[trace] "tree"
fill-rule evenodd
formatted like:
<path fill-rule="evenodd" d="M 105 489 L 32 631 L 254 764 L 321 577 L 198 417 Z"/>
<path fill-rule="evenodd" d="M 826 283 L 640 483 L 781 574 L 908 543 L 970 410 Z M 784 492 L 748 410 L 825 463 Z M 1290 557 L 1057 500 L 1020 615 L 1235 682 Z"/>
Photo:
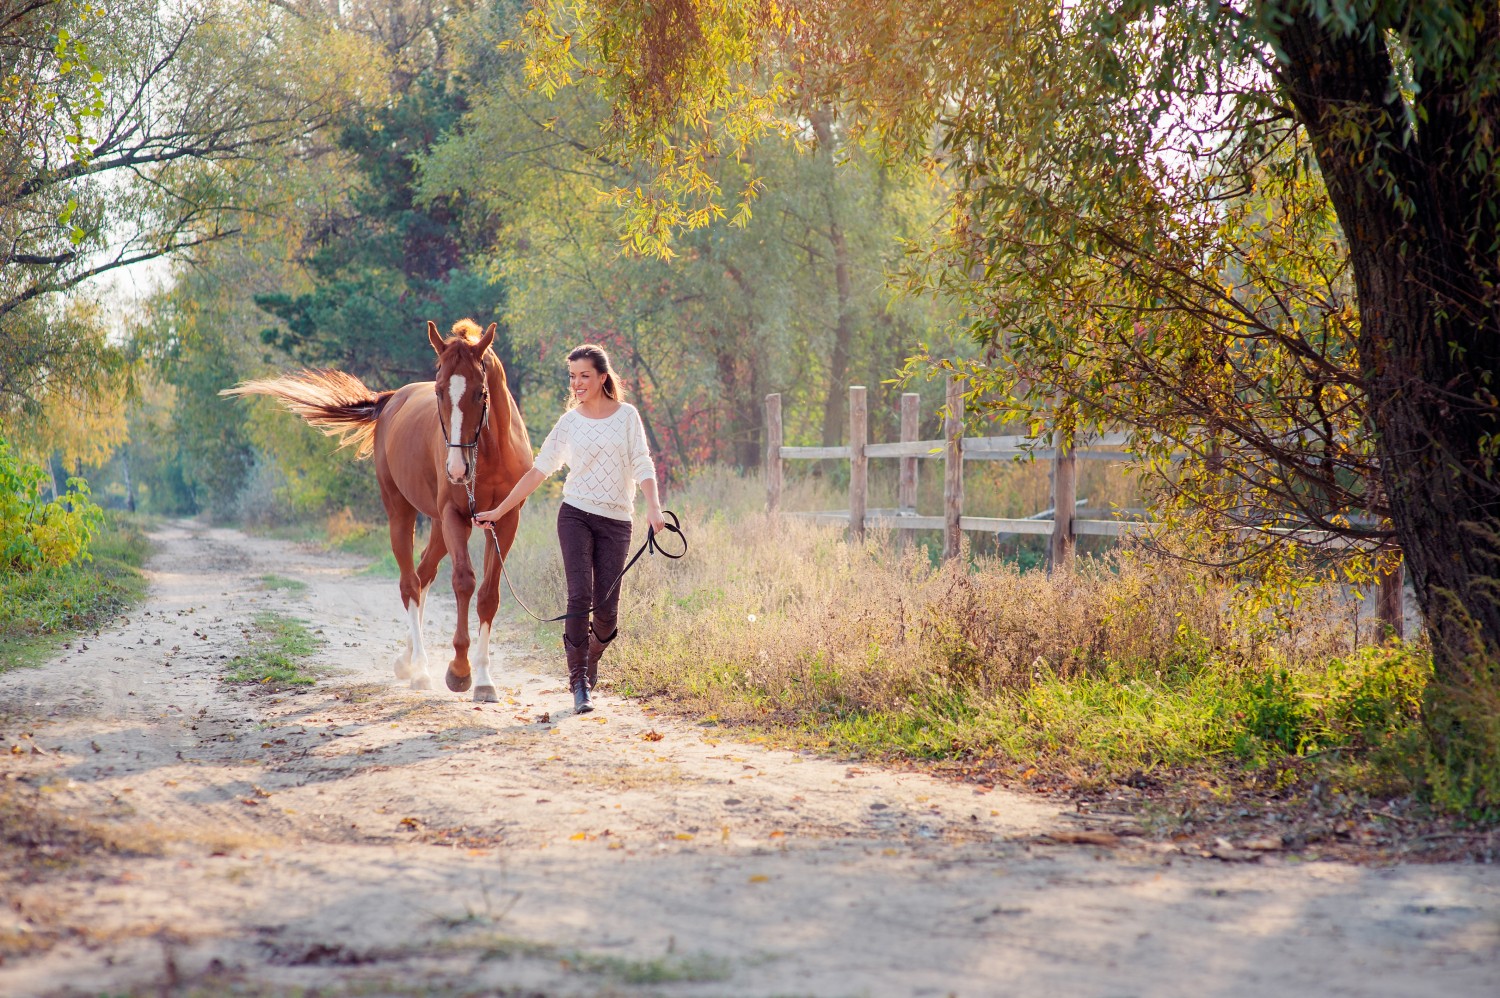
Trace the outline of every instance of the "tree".
<path fill-rule="evenodd" d="M 461 202 L 495 220 L 495 236 L 481 256 L 507 283 L 513 334 L 546 356 L 589 338 L 606 344 L 639 391 L 654 446 L 672 468 L 715 460 L 752 468 L 761 462 L 764 395 L 775 390 L 787 396 L 787 430 L 794 439 L 843 438 L 843 414 L 850 378 L 879 387 L 898 362 L 939 326 L 943 303 L 932 300 L 889 303 L 885 273 L 900 261 L 897 237 L 916 238 L 937 206 L 940 188 L 929 178 L 886 170 L 854 141 L 830 110 L 819 124 L 788 136 L 765 135 L 740 157 L 720 157 L 698 164 L 698 174 L 719 189 L 742 190 L 766 183 L 766 197 L 734 225 L 696 228 L 674 240 L 669 254 L 622 253 L 634 240 L 614 217 L 620 193 L 652 181 L 652 168 L 600 136 L 598 122 L 608 108 L 596 95 L 574 88 L 552 99 L 526 89 L 522 57 L 501 42 L 517 23 L 513 11 L 479 9 L 456 24 L 457 60 L 470 88 L 470 108 L 443 141 L 420 160 L 422 198 Z M 819 157 L 797 156 L 794 144 L 821 142 Z"/>
<path fill-rule="evenodd" d="M 433 356 L 425 338 L 415 334 L 431 318 L 445 323 L 467 316 L 486 321 L 502 312 L 505 296 L 503 286 L 470 266 L 463 246 L 466 240 L 490 241 L 493 237 L 484 219 L 465 218 L 460 206 L 436 197 L 415 205 L 415 160 L 429 150 L 465 109 L 465 97 L 449 74 L 431 71 L 418 75 L 390 105 L 350 118 L 338 131 L 337 146 L 349 154 L 360 181 L 351 192 L 346 212 L 328 218 L 310 237 L 308 262 L 315 284 L 308 294 L 277 292 L 259 295 L 256 303 L 286 325 L 265 330 L 262 336 L 303 364 L 339 367 L 375 383 L 405 383 L 431 377 Z M 527 365 L 503 333 L 494 344 L 518 394 L 526 381 Z"/>
<path fill-rule="evenodd" d="M 1439 798 L 1477 813 L 1500 817 L 1500 511 L 1496 485 L 1497 276 L 1500 14 L 1491 3 L 1404 3 L 1379 0 L 1268 0 L 1235 4 L 1129 2 L 955 4 L 926 0 L 890 5 L 812 1 L 776 7 L 779 17 L 758 19 L 763 5 L 677 5 L 694 29 L 664 42 L 636 33 L 644 54 L 610 46 L 648 19 L 652 4 L 542 4 L 528 25 L 537 81 L 552 87 L 585 67 L 624 123 L 621 141 L 651 149 L 693 132 L 704 105 L 751 104 L 731 64 L 777 62 L 778 86 L 845 105 L 896 154 L 921 149 L 934 128 L 958 178 L 954 237 L 968 280 L 957 282 L 977 307 L 974 328 L 996 358 L 1020 354 L 1024 412 L 1050 409 L 1058 383 L 1081 389 L 1052 417 L 1064 433 L 1094 413 L 1138 414 L 1148 431 L 1164 411 L 1158 400 L 1105 399 L 1143 361 L 1161 389 L 1225 364 L 1215 346 L 1230 345 L 1250 357 L 1260 342 L 1309 394 L 1286 425 L 1308 424 L 1321 405 L 1335 417 L 1302 448 L 1301 430 L 1255 438 L 1253 420 L 1218 426 L 1204 415 L 1271 400 L 1248 379 L 1228 377 L 1195 412 L 1178 408 L 1211 473 L 1216 435 L 1247 456 L 1254 488 L 1291 510 L 1377 543 L 1384 528 L 1353 523 L 1351 512 L 1388 512 L 1433 640 L 1436 675 L 1423 712 L 1435 752 L 1431 788 Z M 1247 269 L 1249 252 L 1206 266 L 1191 235 L 1246 227 L 1277 168 L 1305 189 L 1283 204 L 1295 216 L 1327 199 L 1342 235 L 1311 284 L 1336 292 L 1283 305 L 1284 261 Z M 1102 292 L 1067 314 L 1068 299 L 1050 301 L 1017 329 L 1008 323 L 1027 312 L 1007 290 L 1058 286 L 1081 272 Z M 1079 380 L 1025 376 L 1064 366 L 1077 342 L 1115 347 L 1113 375 Z M 1117 329 L 1134 312 L 1141 341 L 1172 340 L 1162 354 L 1121 340 Z M 1358 313 L 1339 308 L 1338 287 L 1351 284 Z M 1203 285 L 1214 274 L 1230 277 L 1228 289 Z M 1208 329 L 1197 351 L 1183 337 Z"/>
<path fill-rule="evenodd" d="M 63 301 L 101 274 L 156 258 L 188 254 L 236 231 L 246 213 L 273 204 L 279 192 L 264 184 L 263 167 L 289 144 L 302 141 L 369 83 L 370 60 L 357 58 L 337 39 L 320 39 L 317 28 L 261 0 L 201 0 L 185 5 L 152 0 L 124 0 L 107 8 L 82 0 L 3 0 L 0 4 L 0 333 L 10 342 L 0 374 L 1 391 L 41 387 L 53 380 L 65 391 L 82 347 L 103 343 L 103 331 L 54 337 L 52 327 L 73 323 L 77 308 Z M 115 363 L 108 349 L 97 349 L 94 356 L 104 364 Z"/>

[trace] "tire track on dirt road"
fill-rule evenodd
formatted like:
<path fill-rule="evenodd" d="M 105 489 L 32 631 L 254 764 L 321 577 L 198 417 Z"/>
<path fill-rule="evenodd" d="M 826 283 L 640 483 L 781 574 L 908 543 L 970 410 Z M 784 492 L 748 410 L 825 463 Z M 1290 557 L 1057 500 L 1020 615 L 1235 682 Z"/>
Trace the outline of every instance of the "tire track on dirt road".
<path fill-rule="evenodd" d="M 1372 869 L 1333 863 L 1220 864 L 1130 843 L 1118 849 L 1043 845 L 1036 835 L 1064 824 L 1049 801 L 763 746 L 605 694 L 596 715 L 571 716 L 559 675 L 530 672 L 520 652 L 497 640 L 493 667 L 501 702 L 476 705 L 464 695 L 406 690 L 385 671 L 406 626 L 392 580 L 361 575 L 358 559 L 184 521 L 157 530 L 148 602 L 113 626 L 75 642 L 45 668 L 0 674 L 0 739 L 9 797 L 109 843 L 71 856 L 29 847 L 0 876 L 0 995 L 285 994 L 304 987 L 339 994 L 1002 995 L 1474 994 L 1500 994 L 1500 875 L 1489 866 L 1441 865 Z M 261 611 L 298 616 L 320 635 L 325 678 L 304 693 L 228 687 L 219 681 Z M 454 621 L 451 599 L 440 590 L 430 600 L 427 639 L 440 668 Z M 306 590 L 266 589 L 269 574 L 301 581 Z"/>

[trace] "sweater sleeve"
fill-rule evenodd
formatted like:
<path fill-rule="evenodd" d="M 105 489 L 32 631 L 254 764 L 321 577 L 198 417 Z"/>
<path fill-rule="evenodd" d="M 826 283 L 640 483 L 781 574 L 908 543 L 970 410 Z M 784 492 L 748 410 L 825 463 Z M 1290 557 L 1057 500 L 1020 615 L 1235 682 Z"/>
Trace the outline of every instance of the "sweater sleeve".
<path fill-rule="evenodd" d="M 656 471 L 651 457 L 643 423 L 638 410 L 632 408 L 633 424 L 630 430 L 630 450 L 632 477 L 637 483 L 656 479 Z"/>
<path fill-rule="evenodd" d="M 565 413 L 554 426 L 546 438 L 532 466 L 545 477 L 554 473 L 565 464 L 570 463 L 571 454 L 570 437 L 566 424 L 567 414 Z"/>

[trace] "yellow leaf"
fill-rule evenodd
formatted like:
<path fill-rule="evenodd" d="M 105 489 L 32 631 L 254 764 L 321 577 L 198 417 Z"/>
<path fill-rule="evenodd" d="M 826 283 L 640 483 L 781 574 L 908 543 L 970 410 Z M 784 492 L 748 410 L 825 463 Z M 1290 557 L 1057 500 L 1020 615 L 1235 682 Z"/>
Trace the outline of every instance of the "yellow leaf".
<path fill-rule="evenodd" d="M 765 883 L 769 881 L 769 876 L 760 874 L 750 876 L 748 883 Z"/>
<path fill-rule="evenodd" d="M 684 832 L 680 832 L 675 835 L 675 839 L 686 841 L 694 839 L 694 835 Z"/>
<path fill-rule="evenodd" d="M 583 841 L 587 839 L 587 833 L 583 832 L 579 832 L 569 837 L 571 841 Z"/>

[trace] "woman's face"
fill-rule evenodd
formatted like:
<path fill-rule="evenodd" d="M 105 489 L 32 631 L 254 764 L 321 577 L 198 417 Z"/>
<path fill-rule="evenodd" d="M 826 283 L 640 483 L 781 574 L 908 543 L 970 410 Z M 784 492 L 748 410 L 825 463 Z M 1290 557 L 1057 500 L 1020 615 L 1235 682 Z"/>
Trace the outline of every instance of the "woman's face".
<path fill-rule="evenodd" d="M 578 360 L 568 361 L 570 390 L 578 403 L 593 402 L 603 394 L 604 376 L 597 371 L 592 360 L 586 358 Z"/>

